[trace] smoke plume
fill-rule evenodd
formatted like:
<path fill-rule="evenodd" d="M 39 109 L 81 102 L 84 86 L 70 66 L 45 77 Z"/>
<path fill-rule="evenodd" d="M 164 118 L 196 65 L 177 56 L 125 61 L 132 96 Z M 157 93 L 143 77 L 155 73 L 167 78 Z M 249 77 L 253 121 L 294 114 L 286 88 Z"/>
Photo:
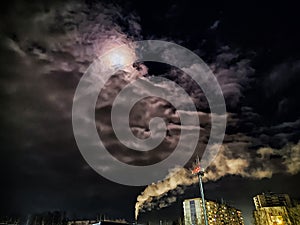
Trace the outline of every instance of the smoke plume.
<path fill-rule="evenodd" d="M 158 199 L 171 190 L 175 190 L 179 185 L 184 185 L 188 186 L 198 181 L 196 177 L 192 175 L 190 171 L 184 168 L 177 167 L 177 168 L 172 169 L 168 175 L 165 179 L 156 183 L 154 183 L 146 187 L 146 189 L 138 196 L 137 201 L 135 207 L 135 218 L 137 219 L 140 209 L 142 209 L 145 204 L 148 204 L 148 209 L 151 209 L 154 205 L 150 203 L 152 202 L 153 198 L 157 198 Z"/>

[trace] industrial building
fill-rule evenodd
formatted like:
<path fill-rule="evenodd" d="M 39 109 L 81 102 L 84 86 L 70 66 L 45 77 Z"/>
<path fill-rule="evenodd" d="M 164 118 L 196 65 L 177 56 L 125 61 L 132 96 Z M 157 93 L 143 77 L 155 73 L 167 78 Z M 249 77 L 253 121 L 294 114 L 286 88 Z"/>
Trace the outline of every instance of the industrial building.
<path fill-rule="evenodd" d="M 209 225 L 223 225 L 227 224 L 234 225 L 244 225 L 243 219 L 240 211 L 226 204 L 213 201 L 207 201 L 206 199 L 205 203 L 206 207 L 206 211 Z M 188 199 L 184 200 L 183 204 L 184 214 L 184 225 L 200 225 L 204 224 L 204 217 L 202 203 L 202 198 L 194 198 L 192 199 Z"/>

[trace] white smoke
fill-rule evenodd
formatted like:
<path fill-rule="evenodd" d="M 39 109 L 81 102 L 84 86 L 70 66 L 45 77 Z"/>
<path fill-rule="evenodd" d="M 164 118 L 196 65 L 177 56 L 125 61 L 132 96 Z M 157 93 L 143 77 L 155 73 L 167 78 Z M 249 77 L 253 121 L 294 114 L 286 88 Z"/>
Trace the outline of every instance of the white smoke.
<path fill-rule="evenodd" d="M 175 190 L 179 185 L 185 185 L 187 186 L 192 184 L 196 182 L 197 178 L 191 174 L 191 172 L 185 168 L 177 167 L 170 171 L 170 172 L 167 177 L 163 180 L 156 183 L 154 183 L 146 187 L 146 189 L 138 196 L 137 201 L 135 207 L 135 218 L 137 219 L 139 212 L 140 208 L 141 210 L 145 204 L 148 206 L 147 209 L 151 209 L 155 205 L 151 204 L 153 198 L 157 198 L 158 199 L 164 195 L 166 193 L 171 190 Z M 170 201 L 170 204 L 171 203 L 177 200 L 175 199 L 174 201 Z"/>

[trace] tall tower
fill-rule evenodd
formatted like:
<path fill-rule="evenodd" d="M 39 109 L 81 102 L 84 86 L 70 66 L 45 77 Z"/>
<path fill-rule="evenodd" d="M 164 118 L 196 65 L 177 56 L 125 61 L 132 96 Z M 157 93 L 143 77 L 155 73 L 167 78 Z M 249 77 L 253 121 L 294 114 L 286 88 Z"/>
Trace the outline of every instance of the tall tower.
<path fill-rule="evenodd" d="M 202 180 L 202 176 L 204 175 L 204 171 L 205 170 L 201 169 L 200 165 L 200 161 L 198 156 L 197 155 L 196 165 L 194 169 L 193 170 L 193 174 L 196 174 L 198 176 L 199 182 L 199 186 L 201 195 L 202 205 L 204 217 L 205 225 L 208 225 L 208 220 L 207 216 L 205 200 L 203 187 Z"/>

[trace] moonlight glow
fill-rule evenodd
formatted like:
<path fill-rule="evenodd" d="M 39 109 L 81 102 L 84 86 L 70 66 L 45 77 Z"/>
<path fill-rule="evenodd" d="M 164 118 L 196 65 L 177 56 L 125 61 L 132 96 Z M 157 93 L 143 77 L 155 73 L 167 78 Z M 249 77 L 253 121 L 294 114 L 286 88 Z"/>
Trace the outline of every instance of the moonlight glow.
<path fill-rule="evenodd" d="M 134 50 L 128 46 L 122 46 L 114 48 L 113 49 L 103 56 L 102 57 L 103 62 L 104 66 L 110 69 L 114 69 L 124 67 L 122 66 L 126 67 L 133 64 L 136 58 Z"/>

